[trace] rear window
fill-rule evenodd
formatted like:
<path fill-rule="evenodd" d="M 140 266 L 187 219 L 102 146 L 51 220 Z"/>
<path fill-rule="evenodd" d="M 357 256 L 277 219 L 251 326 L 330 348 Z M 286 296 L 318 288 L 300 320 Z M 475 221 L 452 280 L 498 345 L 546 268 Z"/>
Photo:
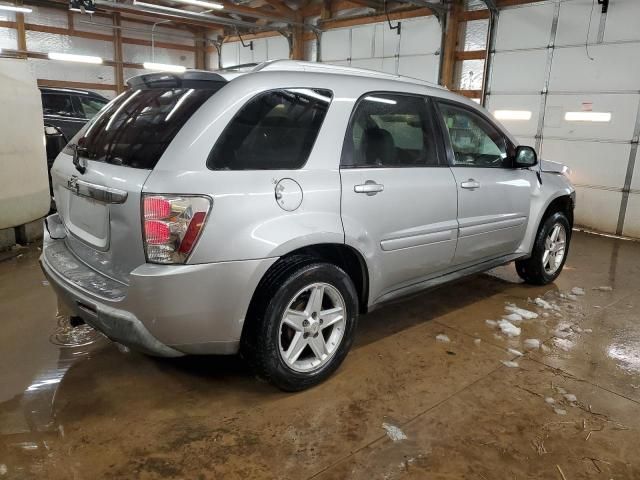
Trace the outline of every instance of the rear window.
<path fill-rule="evenodd" d="M 214 84 L 211 88 L 157 88 L 129 90 L 110 103 L 94 117 L 80 133 L 77 142 L 79 155 L 93 160 L 136 168 L 149 169 L 153 168 L 177 133 L 185 123 L 202 104 L 222 87 Z"/>
<path fill-rule="evenodd" d="M 332 98 L 332 91 L 319 89 L 294 88 L 274 90 L 262 93 L 250 100 L 236 115 L 222 133 L 208 159 L 207 167 L 214 170 L 258 170 L 299 169 L 305 164 L 314 144 L 325 117 Z"/>

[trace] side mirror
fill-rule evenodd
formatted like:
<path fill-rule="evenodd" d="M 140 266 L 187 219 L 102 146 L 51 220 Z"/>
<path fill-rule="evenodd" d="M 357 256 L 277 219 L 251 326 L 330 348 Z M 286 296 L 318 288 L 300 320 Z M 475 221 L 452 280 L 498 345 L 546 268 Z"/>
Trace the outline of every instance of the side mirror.
<path fill-rule="evenodd" d="M 538 162 L 537 155 L 533 147 L 525 146 L 517 146 L 514 162 L 514 168 L 527 168 L 535 166 Z"/>

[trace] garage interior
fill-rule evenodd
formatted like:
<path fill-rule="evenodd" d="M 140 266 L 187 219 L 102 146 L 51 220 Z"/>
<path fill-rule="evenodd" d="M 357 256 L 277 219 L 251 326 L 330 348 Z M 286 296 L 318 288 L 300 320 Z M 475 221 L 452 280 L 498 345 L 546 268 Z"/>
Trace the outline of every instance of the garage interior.
<path fill-rule="evenodd" d="M 94 8 L 56 0 L 0 1 L 0 83 L 11 77 L 18 65 L 38 88 L 91 90 L 110 100 L 125 90 L 128 77 L 156 70 L 241 70 L 269 60 L 291 59 L 376 70 L 438 83 L 481 104 L 523 144 L 534 146 L 541 158 L 567 164 L 577 195 L 572 245 L 564 271 L 552 285 L 536 287 L 521 283 L 512 264 L 392 303 L 361 318 L 354 347 L 341 368 L 322 385 L 291 395 L 256 380 L 240 357 L 154 358 L 129 350 L 59 312 L 56 296 L 39 267 L 44 210 L 36 215 L 20 195 L 42 187 L 29 185 L 30 172 L 19 167 L 21 154 L 6 133 L 15 110 L 0 106 L 2 185 L 0 192 L 0 301 L 4 330 L 0 338 L 0 478 L 277 478 L 582 479 L 640 479 L 640 324 L 640 160 L 640 3 L 636 0 L 395 0 L 225 0 L 213 3 L 197 0 L 95 1 Z M 530 313 L 511 337 L 496 324 L 517 307 Z M 16 202 L 22 202 L 24 215 L 13 215 Z"/>

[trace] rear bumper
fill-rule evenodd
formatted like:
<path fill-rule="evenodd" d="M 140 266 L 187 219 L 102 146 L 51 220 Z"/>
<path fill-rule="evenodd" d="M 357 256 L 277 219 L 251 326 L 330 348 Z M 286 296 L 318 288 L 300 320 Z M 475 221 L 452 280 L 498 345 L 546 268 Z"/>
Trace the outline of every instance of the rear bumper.
<path fill-rule="evenodd" d="M 263 275 L 276 259 L 268 259 L 193 265 L 162 265 L 144 264 L 131 271 L 129 286 L 108 278 L 85 264 L 68 249 L 64 239 L 53 240 L 46 229 L 40 265 L 60 299 L 78 316 L 113 340 L 149 354 L 168 357 L 189 354 L 232 354 L 238 351 L 244 318 L 254 291 Z"/>

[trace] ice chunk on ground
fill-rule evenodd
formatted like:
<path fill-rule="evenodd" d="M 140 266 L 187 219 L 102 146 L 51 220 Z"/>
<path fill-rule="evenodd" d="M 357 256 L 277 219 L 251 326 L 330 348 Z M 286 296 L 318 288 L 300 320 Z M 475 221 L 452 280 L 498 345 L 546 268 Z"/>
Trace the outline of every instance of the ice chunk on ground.
<path fill-rule="evenodd" d="M 585 295 L 585 291 L 583 288 L 579 287 L 573 287 L 571 290 L 571 294 L 576 295 Z"/>
<path fill-rule="evenodd" d="M 512 337 L 519 336 L 522 330 L 506 320 L 499 320 L 498 324 L 503 334 L 507 335 L 508 337 Z"/>
<path fill-rule="evenodd" d="M 383 423 L 382 426 L 385 430 L 390 439 L 395 442 L 408 439 L 407 438 L 406 434 L 398 427 L 387 423 Z"/>
<path fill-rule="evenodd" d="M 559 415 L 566 415 L 567 413 L 567 411 L 563 409 L 559 408 L 554 408 L 554 412 Z"/>
<path fill-rule="evenodd" d="M 493 327 L 497 326 L 498 321 L 492 320 L 487 319 L 486 321 L 485 319 L 485 323 L 489 326 Z"/>
<path fill-rule="evenodd" d="M 538 318 L 539 315 L 537 313 L 522 309 L 512 304 L 506 304 L 508 305 L 504 308 L 507 312 L 514 313 L 519 315 L 525 319 L 530 320 L 528 319 L 533 319 Z"/>
<path fill-rule="evenodd" d="M 501 341 L 505 339 L 500 335 L 494 333 L 494 338 L 498 340 L 502 340 Z"/>
<path fill-rule="evenodd" d="M 565 322 L 560 322 L 556 327 L 554 334 L 556 337 L 565 338 L 570 336 L 572 332 L 572 324 L 569 322 L 563 321 Z"/>
<path fill-rule="evenodd" d="M 519 366 L 519 364 L 517 362 L 513 361 L 502 361 L 501 363 L 510 368 L 518 368 Z"/>
<path fill-rule="evenodd" d="M 606 292 L 612 291 L 614 289 L 610 286 L 598 286 L 600 287 L 595 287 L 592 289 Z"/>
<path fill-rule="evenodd" d="M 4 475 L 8 473 L 8 469 L 6 465 L 4 464 L 0 464 L 0 475 L 4 476 Z"/>
<path fill-rule="evenodd" d="M 550 303 L 543 299 L 539 297 L 535 299 L 534 302 L 537 306 L 542 308 L 545 309 L 553 309 L 553 307 Z"/>
<path fill-rule="evenodd" d="M 546 397 L 545 400 L 546 403 L 551 405 L 555 403 L 555 399 L 554 399 L 551 397 Z"/>
<path fill-rule="evenodd" d="M 510 348 L 507 351 L 512 354 L 514 355 L 521 356 L 523 355 L 523 353 L 517 350 Z"/>
<path fill-rule="evenodd" d="M 569 351 L 574 345 L 572 341 L 566 339 L 560 338 L 554 338 L 553 341 L 554 345 L 559 348 L 565 351 Z"/>
<path fill-rule="evenodd" d="M 518 322 L 523 320 L 523 317 L 520 315 L 516 313 L 512 313 L 502 317 L 505 319 L 511 322 Z"/>
<path fill-rule="evenodd" d="M 536 349 L 540 348 L 540 340 L 536 339 L 525 339 L 524 342 L 524 347 L 527 348 L 532 349 Z"/>
<path fill-rule="evenodd" d="M 558 387 L 560 386 L 556 387 L 556 391 L 557 389 L 558 393 L 563 394 L 563 395 L 567 393 L 567 391 L 562 387 Z"/>
<path fill-rule="evenodd" d="M 546 318 L 550 317 L 550 314 L 547 312 L 543 312 L 542 315 L 542 317 Z"/>
<path fill-rule="evenodd" d="M 583 332 L 586 333 L 591 333 L 594 331 L 590 328 L 586 329 L 584 329 Z"/>
<path fill-rule="evenodd" d="M 475 338 L 474 341 L 475 344 L 477 345 L 481 343 L 481 339 L 479 338 Z"/>
<path fill-rule="evenodd" d="M 448 336 L 444 334 L 440 334 L 436 336 L 436 340 L 442 342 L 446 342 L 444 343 L 450 342 L 450 340 Z"/>
<path fill-rule="evenodd" d="M 568 394 L 564 394 L 564 397 L 567 401 L 572 403 L 577 401 L 577 397 L 573 394 L 566 393 Z"/>
<path fill-rule="evenodd" d="M 577 300 L 577 296 L 573 294 L 567 294 L 566 297 L 567 298 L 570 300 L 575 301 Z"/>

